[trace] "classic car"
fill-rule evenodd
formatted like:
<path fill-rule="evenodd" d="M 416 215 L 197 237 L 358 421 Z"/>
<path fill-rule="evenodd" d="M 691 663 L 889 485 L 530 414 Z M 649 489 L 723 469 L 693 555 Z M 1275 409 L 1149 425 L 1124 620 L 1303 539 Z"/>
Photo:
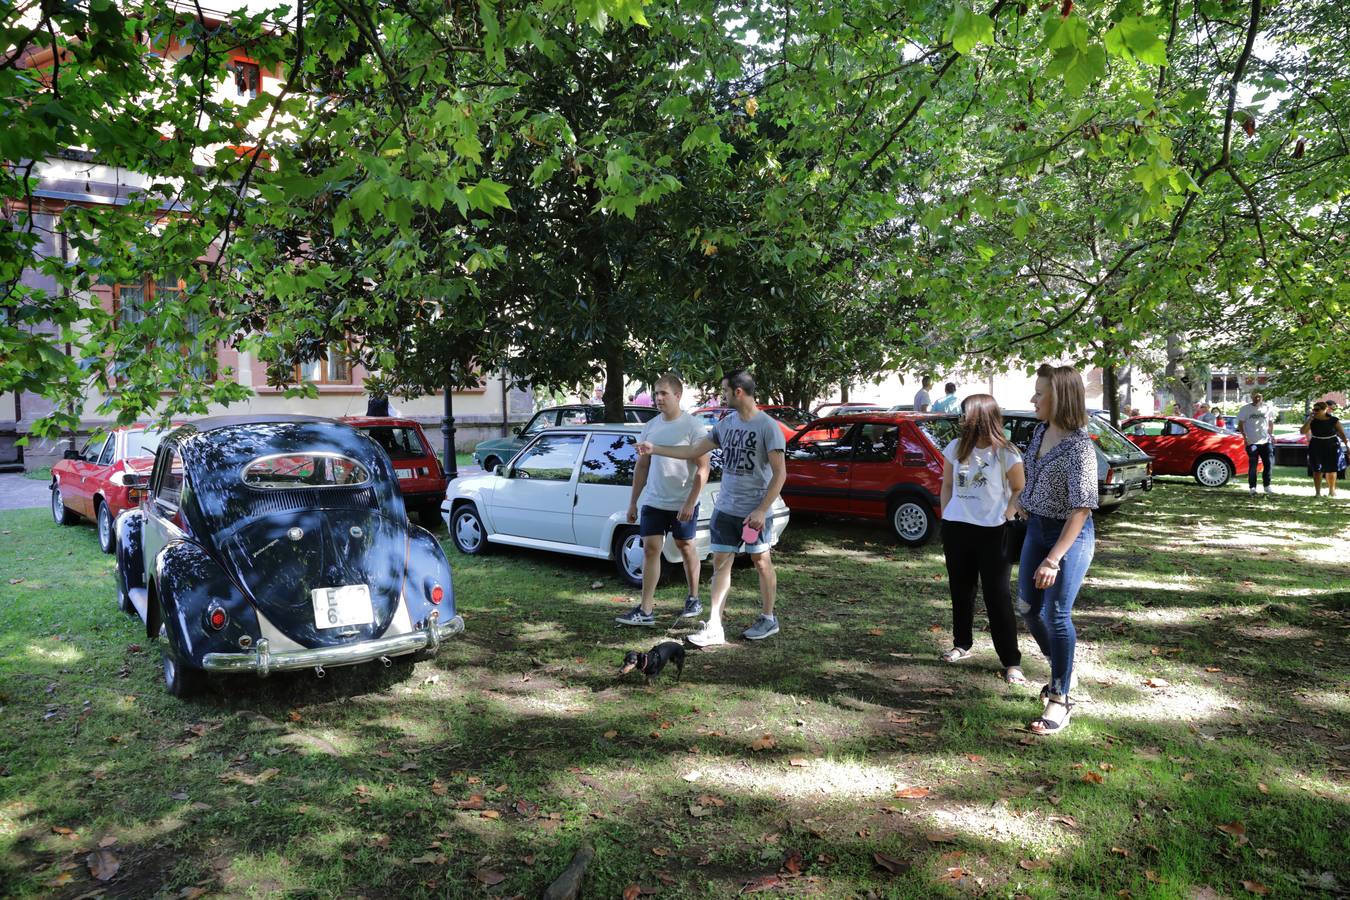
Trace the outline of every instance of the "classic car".
<path fill-rule="evenodd" d="M 510 437 L 496 438 L 480 442 L 473 451 L 473 459 L 485 473 L 491 473 L 494 467 L 510 460 L 516 453 L 545 428 L 560 426 L 573 426 L 602 423 L 604 419 L 604 406 L 599 404 L 571 404 L 538 411 L 523 427 L 517 426 Z M 654 407 L 629 405 L 624 407 L 624 422 L 629 423 L 644 423 L 657 415 L 658 411 Z"/>
<path fill-rule="evenodd" d="M 811 420 L 810 415 L 794 407 L 780 405 L 758 405 L 758 409 L 766 413 L 776 421 L 783 432 L 785 439 L 791 438 L 801 426 Z M 720 406 L 707 406 L 691 411 L 690 415 L 710 427 L 733 411 L 732 407 Z"/>
<path fill-rule="evenodd" d="M 338 420 L 351 425 L 370 437 L 386 451 L 394 465 L 405 506 L 409 513 L 417 512 L 420 523 L 427 527 L 437 527 L 440 522 L 440 507 L 448 480 L 441 463 L 419 423 L 411 418 L 350 416 Z"/>
<path fill-rule="evenodd" d="M 61 526 L 71 525 L 83 518 L 95 521 L 99 545 L 103 552 L 111 554 L 115 548 L 114 521 L 121 512 L 139 504 L 162 432 L 143 425 L 115 428 L 106 435 L 89 440 L 80 451 L 70 449 L 52 466 L 51 509 L 55 522 Z"/>
<path fill-rule="evenodd" d="M 934 534 L 938 520 L 943 467 L 941 452 L 923 430 L 924 414 L 900 413 L 882 410 L 861 412 L 849 409 L 806 425 L 788 442 L 786 450 L 788 478 L 783 493 L 794 510 L 885 521 L 901 544 L 922 546 Z"/>
<path fill-rule="evenodd" d="M 636 524 L 627 523 L 626 516 L 637 459 L 636 444 L 641 426 L 616 424 L 552 428 L 534 438 L 510 463 L 500 467 L 494 473 L 458 479 L 450 484 L 442 510 L 453 543 L 460 552 L 472 555 L 486 552 L 494 544 L 531 548 L 612 561 L 619 575 L 632 586 L 642 585 L 643 549 Z M 695 546 L 701 559 L 710 555 L 709 523 L 721 476 L 714 456 L 713 470 L 701 496 Z M 768 526 L 775 544 L 789 523 L 789 510 L 781 498 L 773 505 Z M 663 552 L 667 564 L 679 565 L 682 559 L 672 540 L 665 542 Z"/>
<path fill-rule="evenodd" d="M 886 411 L 887 407 L 879 403 L 865 402 L 843 402 L 841 403 L 830 403 L 818 405 L 810 411 L 810 416 L 816 419 L 849 413 Z"/>
<path fill-rule="evenodd" d="M 1273 437 L 1273 457 L 1275 466 L 1289 466 L 1306 467 L 1308 462 L 1308 454 L 1309 436 L 1298 433 L 1277 435 Z M 1245 453 L 1245 441 L 1242 445 Z"/>
<path fill-rule="evenodd" d="M 449 563 L 433 535 L 408 521 L 392 463 L 381 446 L 349 425 L 316 417 L 272 415 L 208 419 L 176 429 L 160 442 L 145 499 L 139 508 L 123 512 L 116 521 L 118 604 L 143 619 L 148 638 L 163 637 L 163 672 L 169 692 L 182 698 L 201 688 L 206 673 L 252 673 L 262 678 L 275 671 L 327 668 L 436 652 L 443 640 L 463 631 L 463 619 L 456 614 Z"/>
<path fill-rule="evenodd" d="M 1153 457 L 1153 474 L 1158 475 L 1189 475 L 1205 487 L 1221 487 L 1236 475 L 1247 475 L 1249 465 L 1242 437 L 1198 420 L 1172 416 L 1138 416 L 1121 422 L 1121 429 L 1131 442 Z"/>

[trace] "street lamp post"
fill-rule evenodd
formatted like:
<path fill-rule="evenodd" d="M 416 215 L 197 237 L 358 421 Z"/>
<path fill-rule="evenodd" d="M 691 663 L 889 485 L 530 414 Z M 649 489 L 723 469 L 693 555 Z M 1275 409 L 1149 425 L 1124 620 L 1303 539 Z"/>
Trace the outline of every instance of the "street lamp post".
<path fill-rule="evenodd" d="M 444 468 L 447 475 L 450 479 L 456 479 L 458 475 L 454 437 L 455 433 L 452 394 L 452 386 L 447 382 L 444 391 L 444 416 L 442 422 L 441 430 L 444 437 Z"/>

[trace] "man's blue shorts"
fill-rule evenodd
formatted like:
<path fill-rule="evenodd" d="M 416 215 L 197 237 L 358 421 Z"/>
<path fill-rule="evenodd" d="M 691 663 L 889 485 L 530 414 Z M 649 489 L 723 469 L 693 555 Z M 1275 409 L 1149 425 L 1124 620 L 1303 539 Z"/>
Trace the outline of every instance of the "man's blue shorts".
<path fill-rule="evenodd" d="M 766 519 L 765 528 L 761 531 L 759 541 L 754 544 L 745 544 L 742 539 L 742 533 L 744 526 L 744 516 L 733 516 L 714 508 L 710 524 L 710 538 L 711 550 L 716 553 L 732 553 L 745 552 L 749 554 L 760 554 L 770 550 L 769 532 L 770 522 Z"/>
<path fill-rule="evenodd" d="M 641 507 L 639 515 L 639 532 L 641 537 L 664 535 L 669 532 L 676 540 L 694 540 L 699 516 L 699 508 L 696 503 L 693 515 L 689 521 L 683 522 L 678 519 L 678 512 L 666 510 L 647 505 Z"/>

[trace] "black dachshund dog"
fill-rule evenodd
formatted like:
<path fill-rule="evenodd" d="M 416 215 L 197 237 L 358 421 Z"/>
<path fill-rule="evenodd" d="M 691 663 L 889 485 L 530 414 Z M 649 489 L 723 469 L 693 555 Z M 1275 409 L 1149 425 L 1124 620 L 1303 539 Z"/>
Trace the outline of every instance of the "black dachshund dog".
<path fill-rule="evenodd" d="M 659 675 L 666 664 L 673 662 L 677 670 L 676 680 L 680 680 L 685 658 L 685 650 L 681 644 L 673 641 L 667 641 L 657 645 L 647 652 L 629 651 L 625 657 L 618 675 L 623 676 L 637 668 L 643 673 L 648 684 Z"/>

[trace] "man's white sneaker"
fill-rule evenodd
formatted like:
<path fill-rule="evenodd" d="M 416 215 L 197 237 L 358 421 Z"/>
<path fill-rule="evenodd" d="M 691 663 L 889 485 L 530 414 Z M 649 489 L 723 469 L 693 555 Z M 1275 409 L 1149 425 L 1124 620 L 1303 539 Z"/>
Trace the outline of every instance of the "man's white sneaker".
<path fill-rule="evenodd" d="M 700 630 L 687 636 L 687 640 L 692 644 L 698 647 L 704 647 L 725 644 L 724 630 L 721 625 L 714 625 L 710 622 L 705 622 Z"/>

